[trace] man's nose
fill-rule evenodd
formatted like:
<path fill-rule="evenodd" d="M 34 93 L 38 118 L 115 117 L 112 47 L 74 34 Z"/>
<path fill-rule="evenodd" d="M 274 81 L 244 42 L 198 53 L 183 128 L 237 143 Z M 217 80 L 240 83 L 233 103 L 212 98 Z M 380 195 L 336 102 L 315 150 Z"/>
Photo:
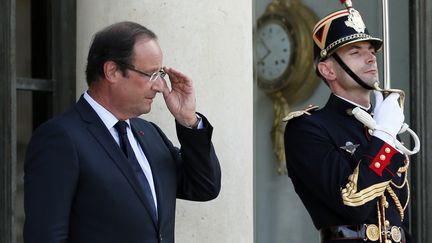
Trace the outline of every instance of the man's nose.
<path fill-rule="evenodd" d="M 366 55 L 368 55 L 367 59 L 367 63 L 375 63 L 376 61 L 376 55 L 374 53 L 370 52 Z"/>
<path fill-rule="evenodd" d="M 157 79 L 152 82 L 152 84 L 151 89 L 158 92 L 162 92 L 165 85 L 164 82 L 166 82 L 162 79 L 164 78 L 158 77 Z"/>

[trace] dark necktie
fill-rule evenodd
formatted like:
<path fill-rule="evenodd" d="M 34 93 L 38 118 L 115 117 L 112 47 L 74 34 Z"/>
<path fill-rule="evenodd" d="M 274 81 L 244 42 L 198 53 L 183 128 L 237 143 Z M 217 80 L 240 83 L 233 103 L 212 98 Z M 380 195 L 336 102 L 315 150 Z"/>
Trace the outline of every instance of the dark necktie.
<path fill-rule="evenodd" d="M 140 183 L 145 195 L 148 200 L 155 217 L 157 220 L 157 214 L 155 206 L 153 197 L 149 183 L 139 163 L 132 148 L 127 136 L 127 131 L 126 129 L 128 125 L 125 121 L 118 121 L 114 127 L 115 127 L 119 134 L 120 140 L 120 146 L 128 159 L 134 171 L 137 178 Z"/>

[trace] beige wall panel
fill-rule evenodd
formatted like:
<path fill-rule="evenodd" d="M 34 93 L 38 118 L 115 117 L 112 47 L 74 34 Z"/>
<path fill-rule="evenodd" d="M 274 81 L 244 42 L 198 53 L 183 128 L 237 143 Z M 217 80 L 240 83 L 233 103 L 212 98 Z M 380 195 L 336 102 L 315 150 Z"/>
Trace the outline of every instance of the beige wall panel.
<path fill-rule="evenodd" d="M 78 0 L 77 13 L 77 98 L 86 88 L 84 73 L 87 53 L 92 36 L 96 31 L 114 22 L 125 20 L 137 21 L 157 33 L 164 55 L 164 65 L 179 69 L 193 79 L 197 95 L 197 110 L 206 115 L 214 127 L 213 141 L 222 166 L 222 191 L 217 199 L 209 203 L 198 203 L 179 200 L 177 206 L 176 243 L 208 243 L 215 242 L 234 243 L 253 243 L 253 158 L 252 127 L 253 121 L 252 20 L 252 1 L 243 0 L 237 1 L 226 0 L 214 1 L 191 0 L 187 1 L 176 1 L 172 0 L 160 1 L 141 0 L 131 1 L 96 0 L 90 1 Z M 151 113 L 142 117 L 158 123 L 175 144 L 178 144 L 175 134 L 173 118 L 167 110 L 161 95 L 158 96 L 153 105 Z"/>

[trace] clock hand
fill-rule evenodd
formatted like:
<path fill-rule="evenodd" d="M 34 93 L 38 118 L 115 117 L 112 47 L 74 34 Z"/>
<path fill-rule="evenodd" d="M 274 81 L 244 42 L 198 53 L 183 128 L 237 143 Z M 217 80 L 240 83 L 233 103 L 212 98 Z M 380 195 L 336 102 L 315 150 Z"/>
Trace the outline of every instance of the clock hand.
<path fill-rule="evenodd" d="M 263 62 L 267 57 L 267 56 L 271 54 L 271 51 L 269 51 L 261 58 L 260 58 L 259 62 Z"/>
<path fill-rule="evenodd" d="M 259 41 L 263 44 L 264 48 L 268 51 L 270 51 L 270 50 L 263 39 L 260 37 L 259 36 Z"/>
<path fill-rule="evenodd" d="M 259 59 L 258 63 L 263 63 L 263 59 L 264 61 L 267 57 L 267 56 L 271 54 L 271 50 L 269 49 L 264 41 L 260 36 L 258 40 L 259 42 L 259 44 L 260 42 L 266 51 L 266 54 L 262 57 Z"/>

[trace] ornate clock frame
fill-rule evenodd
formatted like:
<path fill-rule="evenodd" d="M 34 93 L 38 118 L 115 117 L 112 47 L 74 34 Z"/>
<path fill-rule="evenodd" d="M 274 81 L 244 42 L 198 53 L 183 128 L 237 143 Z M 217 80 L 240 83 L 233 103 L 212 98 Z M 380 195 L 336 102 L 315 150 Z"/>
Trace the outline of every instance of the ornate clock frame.
<path fill-rule="evenodd" d="M 313 92 L 319 83 L 319 79 L 315 73 L 313 59 L 313 49 L 312 30 L 318 19 L 316 15 L 306 6 L 301 3 L 301 0 L 273 0 L 267 7 L 265 12 L 257 21 L 257 26 L 258 30 L 269 21 L 274 21 L 285 24 L 287 30 L 290 37 L 292 47 L 291 56 L 287 59 L 290 60 L 287 68 L 282 75 L 273 80 L 264 80 L 257 75 L 258 87 L 262 89 L 272 100 L 274 108 L 274 116 L 272 129 L 271 133 L 273 149 L 276 155 L 278 162 L 278 173 L 283 174 L 287 173 L 285 161 L 284 142 L 284 131 L 285 125 L 282 119 L 288 115 L 290 105 L 297 103 L 309 97 Z"/>

